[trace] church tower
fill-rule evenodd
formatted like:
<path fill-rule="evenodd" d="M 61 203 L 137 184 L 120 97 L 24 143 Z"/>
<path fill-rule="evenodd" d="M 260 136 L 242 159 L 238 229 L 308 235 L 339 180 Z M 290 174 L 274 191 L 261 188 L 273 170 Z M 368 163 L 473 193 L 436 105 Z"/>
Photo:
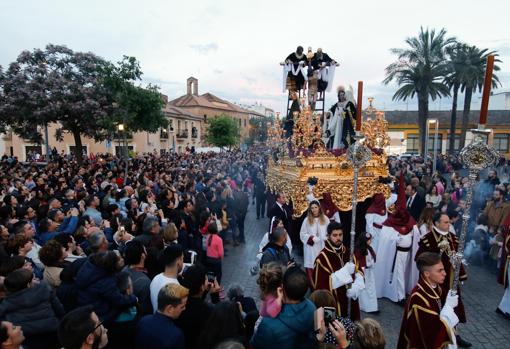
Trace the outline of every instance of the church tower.
<path fill-rule="evenodd" d="M 190 95 L 192 94 L 196 96 L 198 95 L 198 79 L 197 79 L 193 77 L 189 77 L 187 80 L 187 94 Z"/>

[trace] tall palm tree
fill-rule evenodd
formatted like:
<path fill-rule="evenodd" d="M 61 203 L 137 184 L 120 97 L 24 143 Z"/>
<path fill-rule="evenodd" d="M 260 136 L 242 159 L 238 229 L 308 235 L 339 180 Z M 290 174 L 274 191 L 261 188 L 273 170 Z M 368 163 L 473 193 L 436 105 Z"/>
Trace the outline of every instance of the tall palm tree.
<path fill-rule="evenodd" d="M 462 76 L 461 86 L 461 90 L 464 94 L 464 105 L 462 119 L 460 142 L 460 148 L 464 147 L 465 143 L 467 128 L 469 120 L 469 115 L 471 106 L 472 94 L 477 91 L 479 92 L 482 90 L 484 82 L 487 59 L 488 55 L 493 55 L 497 56 L 497 51 L 488 51 L 488 49 L 484 49 L 482 50 L 475 46 L 468 46 L 466 52 L 466 58 Z M 498 77 L 494 74 L 492 78 L 492 88 L 496 88 L 501 85 Z M 494 65 L 494 71 L 498 71 L 500 70 L 499 66 Z M 494 62 L 501 62 L 498 58 Z"/>
<path fill-rule="evenodd" d="M 455 137 L 457 117 L 457 111 L 458 93 L 463 81 L 466 68 L 467 53 L 469 46 L 463 43 L 457 42 L 457 43 L 448 47 L 446 51 L 449 58 L 448 65 L 448 73 L 443 81 L 453 93 L 452 100 L 452 110 L 450 128 L 449 151 L 450 155 L 454 153 Z"/>
<path fill-rule="evenodd" d="M 455 38 L 446 37 L 446 31 L 443 27 L 437 34 L 434 29 L 430 30 L 422 27 L 418 36 L 407 38 L 404 42 L 409 46 L 404 49 L 391 49 L 391 52 L 398 56 L 398 61 L 391 64 L 386 68 L 386 77 L 383 81 L 384 84 L 389 84 L 394 79 L 400 87 L 393 96 L 393 100 L 401 100 L 405 101 L 408 98 L 413 98 L 416 94 L 418 101 L 418 121 L 420 133 L 420 145 L 421 153 L 424 157 L 426 154 L 425 143 L 426 145 L 425 134 L 428 113 L 429 98 L 434 99 L 444 96 L 449 96 L 449 89 L 441 81 L 447 73 L 448 66 L 445 57 L 447 47 L 455 43 Z"/>

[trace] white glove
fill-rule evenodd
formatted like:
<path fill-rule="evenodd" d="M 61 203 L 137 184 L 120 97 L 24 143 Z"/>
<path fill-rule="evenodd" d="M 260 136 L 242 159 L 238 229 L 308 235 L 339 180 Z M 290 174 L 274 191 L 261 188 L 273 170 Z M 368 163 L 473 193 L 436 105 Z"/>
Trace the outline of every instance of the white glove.
<path fill-rule="evenodd" d="M 348 269 L 346 264 L 344 267 L 337 271 L 331 274 L 331 284 L 333 289 L 335 289 L 351 283 L 353 282 L 352 273 L 349 273 Z"/>
<path fill-rule="evenodd" d="M 341 269 L 346 268 L 347 272 L 350 274 L 354 274 L 355 270 L 355 266 L 354 263 L 350 262 L 346 263 L 348 264 L 345 264 L 343 268 Z"/>
<path fill-rule="evenodd" d="M 457 316 L 454 311 L 454 306 L 455 308 L 458 304 L 458 295 L 452 295 L 450 290 L 447 296 L 445 303 L 445 304 L 441 310 L 440 314 L 440 318 L 448 324 L 448 326 L 452 329 L 458 324 L 459 320 Z"/>
<path fill-rule="evenodd" d="M 355 276 L 355 279 L 351 286 L 347 291 L 347 297 L 354 300 L 358 299 L 359 296 L 362 290 L 365 289 L 365 285 L 364 278 L 361 273 L 357 272 Z"/>
<path fill-rule="evenodd" d="M 320 237 L 314 236 L 313 235 L 313 239 L 314 243 L 318 243 L 320 241 L 319 238 Z"/>
<path fill-rule="evenodd" d="M 361 291 L 361 290 L 365 289 L 365 281 L 363 276 L 359 271 L 355 276 L 355 280 L 352 286 Z"/>
<path fill-rule="evenodd" d="M 358 297 L 357 291 L 353 288 L 349 288 L 348 290 L 347 288 L 347 292 L 346 294 L 349 299 L 351 299 L 356 300 Z"/>
<path fill-rule="evenodd" d="M 451 290 L 448 293 L 447 298 L 446 296 L 445 306 L 450 306 L 453 310 L 458 304 L 458 295 L 454 295 Z"/>

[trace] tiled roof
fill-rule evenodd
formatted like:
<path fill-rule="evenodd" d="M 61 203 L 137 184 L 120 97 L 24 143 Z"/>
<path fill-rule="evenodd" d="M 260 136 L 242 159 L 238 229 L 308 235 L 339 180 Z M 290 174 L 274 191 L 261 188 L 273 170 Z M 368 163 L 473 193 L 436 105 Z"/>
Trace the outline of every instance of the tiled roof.
<path fill-rule="evenodd" d="M 193 119 L 201 120 L 201 117 L 192 113 L 186 109 L 170 105 L 171 104 L 166 104 L 164 109 L 162 110 L 166 113 L 170 114 L 171 116 L 178 117 L 185 117 Z"/>
<path fill-rule="evenodd" d="M 193 107 L 197 106 L 201 107 L 218 109 L 232 112 L 248 114 L 255 114 L 263 116 L 262 114 L 242 108 L 232 103 L 222 99 L 210 93 L 204 93 L 206 94 L 199 95 L 187 94 L 177 98 L 169 102 L 170 105 L 180 107 Z"/>
<path fill-rule="evenodd" d="M 390 123 L 390 128 L 394 125 L 404 125 L 417 124 L 418 120 L 418 111 L 385 111 L 385 119 Z M 488 126 L 493 125 L 510 125 L 510 110 L 489 110 L 487 122 Z M 451 115 L 451 111 L 428 111 L 429 118 L 434 118 L 439 120 L 439 124 L 443 127 L 443 125 L 450 125 Z M 469 116 L 469 125 L 474 127 L 478 123 L 480 112 L 479 110 L 471 110 Z M 462 120 L 462 110 L 458 110 L 456 124 L 460 127 Z"/>

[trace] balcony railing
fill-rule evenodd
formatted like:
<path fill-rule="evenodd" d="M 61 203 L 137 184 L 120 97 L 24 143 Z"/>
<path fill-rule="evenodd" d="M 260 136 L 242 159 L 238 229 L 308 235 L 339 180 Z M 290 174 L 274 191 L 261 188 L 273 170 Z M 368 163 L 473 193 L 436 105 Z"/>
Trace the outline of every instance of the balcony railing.
<path fill-rule="evenodd" d="M 188 130 L 179 130 L 176 135 L 177 138 L 188 138 Z"/>
<path fill-rule="evenodd" d="M 167 140 L 169 137 L 168 131 L 165 129 L 161 129 L 160 132 L 160 139 L 163 140 Z"/>
<path fill-rule="evenodd" d="M 120 140 L 124 139 L 124 132 L 114 132 L 113 137 L 116 140 Z M 125 132 L 126 138 L 127 139 L 132 139 L 133 137 L 133 133 L 131 132 Z"/>

